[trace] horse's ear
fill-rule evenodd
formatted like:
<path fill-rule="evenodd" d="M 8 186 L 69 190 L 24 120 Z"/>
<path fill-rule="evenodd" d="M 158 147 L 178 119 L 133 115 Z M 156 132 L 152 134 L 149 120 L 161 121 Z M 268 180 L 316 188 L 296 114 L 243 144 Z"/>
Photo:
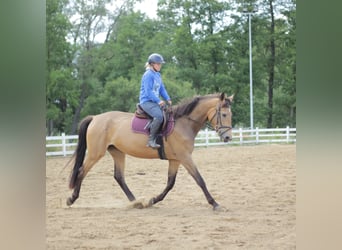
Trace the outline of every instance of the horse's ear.
<path fill-rule="evenodd" d="M 220 96 L 220 100 L 223 101 L 224 101 L 226 96 L 224 92 L 222 92 Z"/>
<path fill-rule="evenodd" d="M 228 98 L 231 103 L 233 102 L 234 94 L 228 97 Z"/>

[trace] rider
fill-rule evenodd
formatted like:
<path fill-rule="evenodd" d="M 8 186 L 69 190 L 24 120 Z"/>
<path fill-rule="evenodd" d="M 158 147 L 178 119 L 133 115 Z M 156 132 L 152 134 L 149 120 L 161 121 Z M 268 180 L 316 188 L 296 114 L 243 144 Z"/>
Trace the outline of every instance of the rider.
<path fill-rule="evenodd" d="M 165 104 L 166 100 L 170 106 L 172 104 L 171 99 L 168 94 L 166 89 L 162 81 L 160 71 L 162 65 L 165 61 L 161 55 L 156 53 L 152 53 L 148 58 L 148 60 L 145 65 L 146 70 L 142 77 L 140 90 L 139 103 L 142 109 L 152 117 L 154 117 L 150 125 L 150 133 L 147 145 L 149 147 L 155 148 L 159 148 L 161 146 L 156 143 L 156 139 L 159 128 L 163 121 L 163 114 L 161 109 Z M 160 99 L 161 96 L 164 100 Z"/>

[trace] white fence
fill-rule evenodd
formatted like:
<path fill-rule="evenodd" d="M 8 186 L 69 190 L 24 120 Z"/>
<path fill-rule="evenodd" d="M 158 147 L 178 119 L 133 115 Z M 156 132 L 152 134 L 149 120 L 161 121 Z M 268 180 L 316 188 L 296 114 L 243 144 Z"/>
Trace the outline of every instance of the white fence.
<path fill-rule="evenodd" d="M 291 128 L 287 127 L 285 128 L 280 128 L 262 129 L 258 128 L 252 129 L 243 129 L 241 128 L 232 130 L 232 135 L 233 139 L 228 143 L 221 142 L 219 137 L 216 132 L 211 130 L 206 129 L 200 131 L 195 139 L 195 147 L 204 147 L 222 145 L 235 145 L 250 144 L 273 143 L 296 143 L 296 128 Z M 50 136 L 46 137 L 46 156 L 65 156 L 73 154 L 77 144 L 78 139 L 78 135 L 65 135 L 64 133 L 60 136 Z"/>

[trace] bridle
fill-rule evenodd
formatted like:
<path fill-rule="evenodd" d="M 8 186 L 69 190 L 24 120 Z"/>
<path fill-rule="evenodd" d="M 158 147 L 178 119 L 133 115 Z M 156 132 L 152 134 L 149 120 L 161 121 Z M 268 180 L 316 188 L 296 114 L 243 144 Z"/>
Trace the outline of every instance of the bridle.
<path fill-rule="evenodd" d="M 232 129 L 232 127 L 230 126 L 225 126 L 222 124 L 221 111 L 221 107 L 223 107 L 219 104 L 217 108 L 215 113 L 209 121 L 208 127 L 215 130 L 219 135 L 220 137 L 225 133 Z M 215 129 L 211 124 L 212 122 L 215 116 L 216 116 L 216 124 Z M 223 128 L 223 132 L 222 130 Z"/>
<path fill-rule="evenodd" d="M 215 114 L 212 116 L 210 120 L 209 119 L 207 116 L 206 128 L 207 127 L 213 130 L 214 130 L 218 133 L 220 137 L 225 133 L 232 129 L 232 127 L 230 126 L 224 126 L 222 123 L 221 112 L 221 108 L 224 106 L 228 106 L 229 104 L 230 103 L 226 103 L 221 106 L 222 105 L 218 104 L 215 110 Z M 187 119 L 198 124 L 202 124 L 201 122 L 194 119 L 189 116 L 187 116 Z M 211 124 L 215 116 L 216 116 L 216 125 L 214 128 Z M 222 130 L 223 128 L 223 132 Z"/>

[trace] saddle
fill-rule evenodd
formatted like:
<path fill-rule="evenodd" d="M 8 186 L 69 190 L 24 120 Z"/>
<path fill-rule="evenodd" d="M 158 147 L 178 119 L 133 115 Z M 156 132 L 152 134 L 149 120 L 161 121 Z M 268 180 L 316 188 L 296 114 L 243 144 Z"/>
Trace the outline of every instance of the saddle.
<path fill-rule="evenodd" d="M 138 103 L 136 106 L 135 117 L 142 119 L 145 119 L 150 120 L 147 124 L 145 129 L 148 129 L 151 121 L 152 121 L 153 117 L 152 117 L 144 111 Z M 169 120 L 170 122 L 170 117 L 172 117 L 172 111 L 166 107 L 162 109 L 163 113 L 163 123 L 162 123 L 160 131 L 163 132 L 167 127 Z M 173 119 L 172 120 L 173 122 Z"/>

